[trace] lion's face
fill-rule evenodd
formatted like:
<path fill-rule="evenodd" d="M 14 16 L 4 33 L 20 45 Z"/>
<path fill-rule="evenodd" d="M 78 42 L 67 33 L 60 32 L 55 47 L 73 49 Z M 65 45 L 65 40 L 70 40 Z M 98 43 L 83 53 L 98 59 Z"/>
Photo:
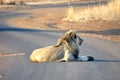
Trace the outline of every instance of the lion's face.
<path fill-rule="evenodd" d="M 84 40 L 77 35 L 77 31 L 71 30 L 67 32 L 57 41 L 57 42 L 55 46 L 58 47 L 62 45 L 63 44 L 64 45 L 64 49 L 65 51 L 68 50 L 71 52 L 72 52 L 72 53 L 75 59 L 76 58 L 77 60 L 79 53 L 79 45 L 80 47 L 83 41 Z"/>
<path fill-rule="evenodd" d="M 66 35 L 70 38 L 71 38 L 72 41 L 76 43 L 74 44 L 78 44 L 76 45 L 81 46 L 83 41 L 83 39 L 77 35 L 77 31 L 73 30 L 71 30 L 67 32 Z"/>
<path fill-rule="evenodd" d="M 79 46 L 81 46 L 83 42 L 83 39 L 77 35 L 75 35 L 74 39 L 75 43 Z"/>

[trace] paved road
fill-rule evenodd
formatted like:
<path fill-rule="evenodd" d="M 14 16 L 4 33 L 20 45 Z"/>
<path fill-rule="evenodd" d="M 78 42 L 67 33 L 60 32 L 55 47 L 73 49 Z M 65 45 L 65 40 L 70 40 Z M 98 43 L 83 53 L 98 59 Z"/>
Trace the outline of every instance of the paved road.
<path fill-rule="evenodd" d="M 103 4 L 105 4 L 109 1 L 111 0 L 97 0 L 99 1 L 94 1 L 80 2 L 70 2 L 70 4 L 67 3 L 55 4 L 50 5 L 50 4 L 36 5 L 32 5 L 31 4 L 32 8 L 37 8 L 35 7 L 42 8 L 57 8 L 61 7 L 62 8 L 70 6 L 77 7 L 81 6 L 80 7 L 93 6 Z M 29 5 L 28 4 L 28 6 L 29 6 Z"/>
<path fill-rule="evenodd" d="M 84 40 L 84 42 L 82 46 L 80 48 L 81 52 L 80 55 L 90 55 L 94 56 L 96 60 L 92 62 L 80 62 L 54 63 L 34 63 L 30 62 L 29 57 L 31 53 L 34 49 L 39 48 L 46 46 L 55 44 L 56 40 L 66 32 L 64 31 L 53 31 L 28 29 L 18 28 L 12 27 L 6 24 L 5 21 L 9 18 L 11 18 L 15 16 L 25 15 L 24 13 L 14 12 L 3 13 L 5 12 L 1 13 L 0 14 L 0 52 L 7 53 L 17 53 L 15 54 L 22 53 L 26 53 L 26 55 L 17 56 L 13 56 L 9 57 L 8 56 L 0 57 L 0 75 L 2 75 L 2 80 L 120 80 L 120 43 L 113 42 L 105 40 L 94 38 L 83 37 L 81 36 Z"/>

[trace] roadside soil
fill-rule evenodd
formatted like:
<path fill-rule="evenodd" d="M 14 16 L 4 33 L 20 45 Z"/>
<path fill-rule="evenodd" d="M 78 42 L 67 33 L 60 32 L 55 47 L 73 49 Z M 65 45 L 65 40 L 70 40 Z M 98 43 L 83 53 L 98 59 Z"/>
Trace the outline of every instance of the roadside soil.
<path fill-rule="evenodd" d="M 110 21 L 90 21 L 85 23 L 75 22 L 71 22 L 61 20 L 64 19 L 66 15 L 67 8 L 46 8 L 42 9 L 38 9 L 28 10 L 21 11 L 29 14 L 29 16 L 25 16 L 16 18 L 13 19 L 8 21 L 10 25 L 18 27 L 26 28 L 30 28 L 44 30 L 68 30 L 72 29 L 76 30 L 80 30 L 80 35 L 90 37 L 95 37 L 104 39 L 113 41 L 120 42 L 120 20 Z M 75 10 L 79 10 L 81 9 L 76 7 Z"/>

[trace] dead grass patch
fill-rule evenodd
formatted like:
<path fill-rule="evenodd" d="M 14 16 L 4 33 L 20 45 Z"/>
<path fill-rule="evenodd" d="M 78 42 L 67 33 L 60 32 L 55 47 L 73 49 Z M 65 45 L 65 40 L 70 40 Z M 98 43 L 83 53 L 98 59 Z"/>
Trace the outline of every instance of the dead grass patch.
<path fill-rule="evenodd" d="M 74 8 L 72 6 L 68 8 L 66 18 L 62 19 L 65 21 L 70 21 L 83 22 L 87 22 L 93 20 L 105 20 L 109 21 L 112 20 L 116 20 L 120 19 L 120 0 L 112 0 L 110 3 L 109 1 L 107 5 L 98 4 L 100 5 L 93 7 L 88 7 L 75 12 Z"/>

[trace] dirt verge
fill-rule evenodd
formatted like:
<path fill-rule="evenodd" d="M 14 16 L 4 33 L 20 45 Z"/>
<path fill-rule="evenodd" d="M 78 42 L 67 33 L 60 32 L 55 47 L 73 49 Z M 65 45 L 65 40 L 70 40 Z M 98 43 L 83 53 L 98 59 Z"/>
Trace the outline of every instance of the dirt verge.
<path fill-rule="evenodd" d="M 65 16 L 67 8 L 44 8 L 46 9 L 41 9 L 27 10 L 21 11 L 23 12 L 32 14 L 30 16 L 26 16 L 13 19 L 8 21 L 10 25 L 18 27 L 27 28 L 39 29 L 44 30 L 68 30 L 72 29 L 76 30 L 80 30 L 83 36 L 94 37 L 105 39 L 109 40 L 114 41 L 120 42 L 120 20 L 108 21 L 90 21 L 85 23 L 75 22 L 62 21 L 62 20 Z M 76 10 L 78 9 L 80 8 L 76 8 Z"/>

